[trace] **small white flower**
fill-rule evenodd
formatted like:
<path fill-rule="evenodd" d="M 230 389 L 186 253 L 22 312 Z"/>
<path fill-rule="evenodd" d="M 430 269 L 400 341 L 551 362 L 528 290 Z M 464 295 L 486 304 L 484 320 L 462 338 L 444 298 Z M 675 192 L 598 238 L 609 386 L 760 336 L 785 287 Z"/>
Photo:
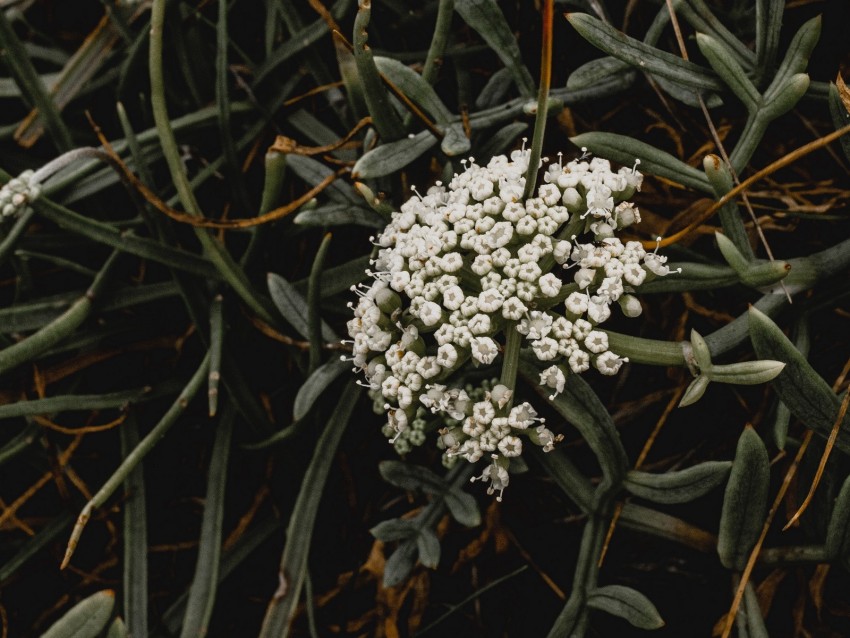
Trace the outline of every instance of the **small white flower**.
<path fill-rule="evenodd" d="M 491 330 L 491 321 L 489 315 L 480 313 L 475 315 L 470 319 L 468 327 L 474 335 L 483 335 L 489 333 Z"/>
<path fill-rule="evenodd" d="M 479 311 L 487 313 L 492 313 L 499 310 L 504 302 L 504 297 L 497 288 L 490 287 L 479 293 L 477 300 L 477 306 Z"/>
<path fill-rule="evenodd" d="M 522 442 L 520 438 L 515 436 L 506 436 L 499 441 L 498 448 L 504 457 L 516 457 L 521 455 L 522 451 Z"/>
<path fill-rule="evenodd" d="M 518 429 L 523 430 L 532 425 L 535 421 L 539 421 L 536 411 L 529 403 L 525 402 L 517 406 L 514 406 L 509 413 L 508 422 L 511 427 Z"/>
<path fill-rule="evenodd" d="M 501 309 L 502 311 L 502 316 L 506 319 L 516 321 L 522 318 L 528 309 L 522 301 L 516 297 L 509 297 L 504 302 Z"/>
<path fill-rule="evenodd" d="M 624 362 L 628 361 L 628 359 L 619 357 L 612 352 L 608 351 L 601 354 L 594 359 L 594 366 L 602 375 L 615 375 L 619 370 Z"/>
<path fill-rule="evenodd" d="M 573 315 L 582 315 L 587 311 L 588 305 L 588 296 L 585 294 L 577 292 L 573 292 L 565 299 L 565 307 L 568 312 Z"/>
<path fill-rule="evenodd" d="M 426 326 L 431 327 L 437 325 L 440 321 L 442 317 L 442 311 L 439 305 L 431 301 L 428 301 L 423 304 L 420 310 L 419 317 Z"/>
<path fill-rule="evenodd" d="M 588 335 L 583 342 L 585 347 L 589 352 L 597 354 L 605 352 L 608 348 L 608 338 L 607 334 L 601 331 L 593 330 Z"/>
<path fill-rule="evenodd" d="M 445 368 L 451 368 L 457 363 L 458 355 L 456 348 L 450 343 L 446 343 L 438 347 L 436 358 L 436 364 Z"/>
<path fill-rule="evenodd" d="M 579 374 L 589 369 L 590 363 L 590 358 L 588 354 L 581 350 L 575 350 L 569 358 L 570 369 L 575 373 Z"/>
<path fill-rule="evenodd" d="M 558 342 L 554 339 L 547 337 L 532 342 L 532 349 L 539 360 L 544 361 L 549 361 L 555 359 L 558 355 Z"/>
<path fill-rule="evenodd" d="M 481 363 L 488 365 L 493 362 L 499 351 L 497 344 L 489 337 L 473 337 L 470 343 L 472 358 Z"/>
<path fill-rule="evenodd" d="M 540 278 L 537 283 L 541 293 L 546 297 L 552 298 L 558 295 L 561 289 L 562 283 L 558 277 L 552 273 L 547 273 Z"/>
<path fill-rule="evenodd" d="M 540 385 L 556 390 L 549 398 L 554 399 L 558 394 L 563 392 L 566 379 L 564 374 L 560 367 L 553 365 L 540 373 Z"/>

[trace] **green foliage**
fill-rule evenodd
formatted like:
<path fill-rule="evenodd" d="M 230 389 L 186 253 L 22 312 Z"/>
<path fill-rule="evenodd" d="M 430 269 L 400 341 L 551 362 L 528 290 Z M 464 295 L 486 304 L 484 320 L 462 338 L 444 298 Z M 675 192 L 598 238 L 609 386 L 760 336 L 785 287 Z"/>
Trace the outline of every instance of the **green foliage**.
<path fill-rule="evenodd" d="M 537 5 L 489 0 L 434 0 L 416 6 L 394 0 L 317 2 L 86 2 L 80 16 L 46 0 L 59 17 L 41 16 L 25 2 L 0 8 L 1 77 L 0 308 L 0 463 L 4 470 L 0 583 L 9 588 L 12 634 L 60 637 L 172 635 L 293 635 L 344 624 L 334 598 L 369 581 L 385 610 L 360 616 L 375 624 L 425 612 L 422 634 L 460 620 L 457 610 L 532 566 L 567 594 L 561 613 L 531 609 L 537 634 L 584 636 L 597 621 L 657 630 L 665 624 L 653 601 L 625 584 L 635 576 L 613 562 L 620 536 L 649 536 L 721 559 L 709 581 L 737 583 L 765 523 L 771 494 L 771 446 L 793 453 L 808 430 L 836 444 L 829 472 L 840 492 L 815 501 L 789 537 L 769 536 L 752 578 L 784 556 L 798 562 L 833 561 L 850 570 L 848 433 L 834 356 L 848 340 L 811 332 L 846 301 L 850 248 L 843 211 L 850 135 L 823 176 L 799 153 L 794 171 L 769 171 L 771 193 L 759 193 L 746 178 L 812 137 L 784 138 L 798 118 L 827 132 L 849 126 L 847 88 L 822 82 L 838 69 L 808 68 L 821 34 L 822 18 L 778 2 L 672 1 L 685 53 L 674 36 L 667 4 L 625 20 L 617 3 L 577 3 L 593 13 L 554 14 L 555 60 L 551 91 L 537 76 L 540 39 Z M 480 165 L 517 147 L 534 121 L 531 155 L 592 153 L 647 175 L 636 202 L 651 214 L 629 239 L 676 238 L 660 248 L 672 272 L 640 285 L 646 321 L 626 335 L 617 324 L 606 332 L 610 349 L 631 363 L 616 385 L 568 372 L 560 390 L 539 385 L 544 368 L 507 320 L 501 367 L 471 365 L 469 349 L 433 383 L 492 392 L 482 379 L 499 378 L 511 392 L 503 411 L 527 398 L 539 408 L 551 440 L 528 466 L 519 458 L 481 456 L 491 474 L 510 467 L 521 505 L 487 506 L 483 496 L 467 487 L 475 469 L 462 458 L 448 458 L 446 473 L 427 469 L 437 454 L 400 438 L 404 460 L 388 460 L 375 444 L 379 425 L 350 377 L 349 302 L 378 254 L 370 242 L 414 191 L 449 182 L 471 156 Z M 696 405 L 669 418 L 694 421 L 688 449 L 660 435 L 665 459 L 649 465 L 634 432 L 650 435 L 654 400 L 668 401 L 679 383 L 679 406 Z M 456 576 L 470 565 L 488 582 L 443 612 L 419 565 Z M 735 613 L 740 636 L 765 636 L 777 621 L 763 616 L 752 579 Z M 558 550 L 526 546 L 510 526 L 556 524 L 579 511 Z M 415 435 L 446 442 L 464 419 L 444 424 L 423 411 Z M 564 241 L 588 231 L 592 221 L 573 218 L 558 230 Z M 151 545 L 191 545 L 188 555 L 171 548 L 167 570 Z M 117 610 L 111 589 L 91 595 L 91 582 L 120 583 Z M 673 631 L 686 631 L 670 617 L 670 595 L 656 602 Z M 574 292 L 574 273 L 541 259 Z M 242 598 L 225 588 L 234 572 L 248 585 Z M 790 222 L 831 229 L 810 240 Z M 643 375 L 646 365 L 674 368 L 679 376 Z M 507 560 L 489 569 L 511 543 L 522 568 Z M 531 310 L 551 310 L 567 297 L 561 294 Z M 31 596 L 63 592 L 62 604 Z M 813 477 L 801 472 L 797 480 L 804 494 Z M 699 499 L 698 510 L 667 508 Z M 380 319 L 394 326 L 401 318 L 389 310 Z M 466 259 L 457 278 L 469 277 L 472 259 Z M 374 624 L 344 631 L 379 633 Z M 99 139 L 84 116 L 104 130 Z"/>

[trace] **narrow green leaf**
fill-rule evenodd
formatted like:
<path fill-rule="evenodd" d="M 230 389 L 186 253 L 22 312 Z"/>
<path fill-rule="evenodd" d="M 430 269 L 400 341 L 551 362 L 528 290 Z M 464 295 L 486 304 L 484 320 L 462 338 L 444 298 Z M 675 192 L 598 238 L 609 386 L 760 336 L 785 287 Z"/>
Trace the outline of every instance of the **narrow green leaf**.
<path fill-rule="evenodd" d="M 403 63 L 391 58 L 379 56 L 375 56 L 374 61 L 379 72 L 385 76 L 411 100 L 421 108 L 431 115 L 438 124 L 445 125 L 454 117 L 429 83 L 415 71 Z"/>
<path fill-rule="evenodd" d="M 403 489 L 412 491 L 421 490 L 434 494 L 440 494 L 447 493 L 450 488 L 449 484 L 442 478 L 430 470 L 422 466 L 395 460 L 387 460 L 379 463 L 379 471 L 383 479 L 389 483 Z"/>
<path fill-rule="evenodd" d="M 132 403 L 148 400 L 154 396 L 162 396 L 161 391 L 154 394 L 151 387 L 144 387 L 120 392 L 91 395 L 63 395 L 10 403 L 0 406 L 0 419 L 56 413 L 70 411 L 83 411 L 122 408 Z"/>
<path fill-rule="evenodd" d="M 352 170 L 352 178 L 357 179 L 370 179 L 389 175 L 405 167 L 437 144 L 437 138 L 427 129 L 417 134 L 409 136 L 397 141 L 381 145 L 366 153 L 357 161 Z"/>
<path fill-rule="evenodd" d="M 837 130 L 850 124 L 850 113 L 843 103 L 836 85 L 830 82 L 829 89 L 829 103 L 830 113 L 834 128 Z M 844 135 L 839 140 L 845 157 L 850 161 L 850 136 Z"/>
<path fill-rule="evenodd" d="M 786 363 L 784 370 L 773 382 L 773 386 L 782 401 L 796 418 L 825 439 L 831 434 L 841 403 L 829 386 L 808 363 L 804 357 L 771 319 L 752 306 L 749 311 L 749 331 L 755 352 L 759 357 L 775 359 Z M 850 415 L 848 415 L 838 433 L 836 446 L 846 452 L 850 452 Z"/>
<path fill-rule="evenodd" d="M 131 633 L 135 636 L 148 636 L 148 546 L 146 492 L 143 464 L 139 464 L 127 474 L 124 484 L 123 520 L 122 522 L 123 542 L 123 610 Z M 131 411 L 120 429 L 121 453 L 125 458 L 138 446 L 140 440 L 137 419 L 135 411 Z"/>
<path fill-rule="evenodd" d="M 371 535 L 382 542 L 389 542 L 411 538 L 414 538 L 419 532 L 419 527 L 413 520 L 403 519 L 392 519 L 383 521 L 369 530 Z"/>
<path fill-rule="evenodd" d="M 293 421 L 301 421 L 308 413 L 317 400 L 323 395 L 332 382 L 345 372 L 350 370 L 350 363 L 336 359 L 331 359 L 316 369 L 305 381 L 299 389 L 294 401 L 293 414 Z"/>
<path fill-rule="evenodd" d="M 211 457 L 197 561 L 191 586 L 181 634 L 181 638 L 202 636 L 207 632 L 215 601 L 220 563 L 222 524 L 226 483 L 230 444 L 235 416 L 235 410 L 229 402 L 216 428 L 216 434 Z"/>
<path fill-rule="evenodd" d="M 809 58 L 820 37 L 822 22 L 821 16 L 818 15 L 804 23 L 796 33 L 788 47 L 784 58 L 772 82 L 764 94 L 766 104 L 777 97 L 792 76 L 804 72 L 808 64 Z"/>
<path fill-rule="evenodd" d="M 452 489 L 444 494 L 445 503 L 452 517 L 459 523 L 467 527 L 475 527 L 481 524 L 481 515 L 477 502 L 473 496 L 459 489 Z"/>
<path fill-rule="evenodd" d="M 127 628 L 123 620 L 118 616 L 113 622 L 107 633 L 106 638 L 128 638 L 129 636 Z"/>
<path fill-rule="evenodd" d="M 690 383 L 677 406 L 680 407 L 686 407 L 695 403 L 703 396 L 711 380 L 705 374 L 700 374 Z"/>
<path fill-rule="evenodd" d="M 62 119 L 59 110 L 44 85 L 23 45 L 17 36 L 4 10 L 0 16 L 0 45 L 2 49 L 2 58 L 29 104 L 38 110 L 44 119 L 56 146 L 61 151 L 69 151 L 74 145 L 69 131 Z"/>
<path fill-rule="evenodd" d="M 323 324 L 320 308 L 322 271 L 332 237 L 331 233 L 326 233 L 315 255 L 308 280 L 308 286 L 306 299 L 309 349 L 309 355 L 308 374 L 312 374 L 321 364 L 323 340 L 322 332 Z"/>
<path fill-rule="evenodd" d="M 713 191 L 706 177 L 701 171 L 682 162 L 673 156 L 650 145 L 623 135 L 601 132 L 587 132 L 571 138 L 571 142 L 580 148 L 585 147 L 594 154 L 626 166 L 634 164 L 635 159 L 641 159 L 640 171 L 663 177 L 702 192 L 713 195 Z"/>
<path fill-rule="evenodd" d="M 430 528 L 424 527 L 420 529 L 416 540 L 419 557 L 419 561 L 425 566 L 434 569 L 438 566 L 441 552 L 440 542 L 435 533 Z"/>
<path fill-rule="evenodd" d="M 367 29 L 371 19 L 371 0 L 359 0 L 357 13 L 355 18 L 353 40 L 354 55 L 360 84 L 363 90 L 363 96 L 372 119 L 373 124 L 383 142 L 388 143 L 402 139 L 405 134 L 405 129 L 402 121 L 394 108 L 387 90 L 381 81 L 376 66 L 371 49 L 367 44 L 368 38 Z"/>
<path fill-rule="evenodd" d="M 831 559 L 841 558 L 846 565 L 850 559 L 850 476 L 844 482 L 834 504 L 827 529 L 825 544 L 825 551 Z"/>
<path fill-rule="evenodd" d="M 287 529 L 287 537 L 279 568 L 280 586 L 269 603 L 259 636 L 263 638 L 283 638 L 289 634 L 289 627 L 298 603 L 307 567 L 308 555 L 318 508 L 325 482 L 334 458 L 337 447 L 360 394 L 360 388 L 352 380 L 342 392 L 324 430 L 316 443 L 315 451 L 304 477 Z"/>
<path fill-rule="evenodd" d="M 747 582 L 745 589 L 742 608 L 739 612 L 739 614 L 743 613 L 745 623 L 747 628 L 748 638 L 769 638 L 757 596 L 751 582 Z"/>
<path fill-rule="evenodd" d="M 724 365 L 714 365 L 704 370 L 704 374 L 712 381 L 742 385 L 754 385 L 768 382 L 777 377 L 783 370 L 786 364 L 782 362 L 771 360 L 758 360 Z"/>
<path fill-rule="evenodd" d="M 104 629 L 111 616 L 115 601 L 115 593 L 111 590 L 103 590 L 92 595 L 78 603 L 44 633 L 40 638 L 96 638 Z"/>
<path fill-rule="evenodd" d="M 747 76 L 744 70 L 737 62 L 729 50 L 720 42 L 709 35 L 702 33 L 698 33 L 696 39 L 700 50 L 713 68 L 724 82 L 751 113 L 757 111 L 761 104 L 762 98 L 755 86 Z"/>
<path fill-rule="evenodd" d="M 384 587 L 392 587 L 404 581 L 410 574 L 416 563 L 418 551 L 416 539 L 410 539 L 400 544 L 387 560 L 384 567 L 383 581 Z"/>
<path fill-rule="evenodd" d="M 353 206 L 349 204 L 330 204 L 299 212 L 294 219 L 294 223 L 300 226 L 311 227 L 330 227 L 348 225 L 354 225 L 368 228 L 381 229 L 386 225 L 386 220 L 372 210 Z"/>
<path fill-rule="evenodd" d="M 718 536 L 718 553 L 722 564 L 729 569 L 742 570 L 761 531 L 767 511 L 770 476 L 769 460 L 766 448 L 758 435 L 751 427 L 747 427 L 740 436 L 724 498 Z"/>
<path fill-rule="evenodd" d="M 25 541 L 17 551 L 0 566 L 0 585 L 17 573 L 22 567 L 56 539 L 73 521 L 73 515 L 66 513 L 53 519 L 33 536 Z"/>
<path fill-rule="evenodd" d="M 527 68 L 523 65 L 519 48 L 512 31 L 503 13 L 494 0 L 456 0 L 455 5 L 456 10 L 466 23 L 477 32 L 510 71 L 521 94 L 525 97 L 529 98 L 535 95 L 535 84 Z"/>
<path fill-rule="evenodd" d="M 512 81 L 512 74 L 510 68 L 504 67 L 495 72 L 488 78 L 487 82 L 476 97 L 475 106 L 479 109 L 484 109 L 496 106 L 504 101 L 504 99 L 511 87 Z"/>
<path fill-rule="evenodd" d="M 296 331 L 304 340 L 309 340 L 309 326 L 305 299 L 294 286 L 281 276 L 274 273 L 268 273 L 267 277 L 269 290 L 272 300 L 282 316 Z M 337 337 L 330 327 L 322 321 L 322 336 L 327 341 L 336 341 Z"/>
<path fill-rule="evenodd" d="M 626 83 L 626 81 L 634 79 L 635 73 L 629 63 L 610 56 L 592 60 L 582 65 L 570 74 L 565 87 L 569 90 L 580 90 L 594 86 L 600 83 L 611 82 Z"/>
<path fill-rule="evenodd" d="M 685 470 L 659 474 L 655 474 L 633 470 L 627 474 L 624 483 L 625 489 L 636 496 L 658 503 L 668 504 L 689 502 L 707 493 L 725 481 L 733 463 L 725 461 L 712 461 L 702 463 Z"/>
<path fill-rule="evenodd" d="M 656 629 L 664 626 L 664 622 L 657 610 L 650 600 L 639 592 L 629 587 L 618 585 L 608 585 L 594 590 L 588 595 L 587 602 L 588 607 L 606 612 L 624 619 L 637 628 L 649 630 Z"/>
<path fill-rule="evenodd" d="M 724 44 L 740 65 L 748 69 L 752 68 L 756 63 L 756 55 L 728 29 L 712 12 L 703 0 L 673 0 L 673 6 L 676 13 L 682 16 L 692 26 L 695 31 L 709 34 Z"/>
<path fill-rule="evenodd" d="M 598 19 L 584 13 L 569 13 L 567 18 L 573 27 L 587 40 L 593 45 L 607 53 L 637 68 L 668 79 L 681 85 L 697 90 L 706 90 L 717 91 L 723 89 L 723 85 L 712 72 L 682 58 L 658 49 L 628 36 Z"/>
<path fill-rule="evenodd" d="M 112 226 L 80 215 L 42 196 L 32 204 L 39 215 L 55 223 L 62 228 L 76 234 L 82 235 L 97 242 L 119 249 L 124 252 L 155 261 L 176 269 L 198 275 L 209 280 L 222 280 L 222 275 L 204 258 L 184 250 L 169 247 L 157 241 L 136 236 L 131 233 L 123 232 Z"/>
<path fill-rule="evenodd" d="M 756 41 L 755 45 L 756 53 L 756 69 L 762 76 L 771 72 L 775 65 L 785 4 L 784 0 L 756 0 Z"/>
<path fill-rule="evenodd" d="M 315 186 L 334 173 L 334 170 L 309 156 L 290 154 L 287 158 L 287 166 L 310 186 Z M 348 205 L 360 203 L 360 198 L 351 186 L 344 180 L 337 179 L 333 181 L 323 192 L 333 201 Z"/>

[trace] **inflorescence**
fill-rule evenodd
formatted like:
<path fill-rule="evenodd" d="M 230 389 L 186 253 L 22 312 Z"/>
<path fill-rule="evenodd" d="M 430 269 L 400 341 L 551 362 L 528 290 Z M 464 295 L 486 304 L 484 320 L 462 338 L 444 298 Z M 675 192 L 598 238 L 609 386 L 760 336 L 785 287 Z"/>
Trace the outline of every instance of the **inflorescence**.
<path fill-rule="evenodd" d="M 449 378 L 470 360 L 476 366 L 492 364 L 502 350 L 497 336 L 507 330 L 518 330 L 537 359 L 549 365 L 540 374 L 540 384 L 553 391 L 552 398 L 563 390 L 567 375 L 581 373 L 593 367 L 606 376 L 616 374 L 626 359 L 609 350 L 608 335 L 597 327 L 609 318 L 615 303 L 627 317 L 637 317 L 642 305 L 632 293 L 644 282 L 669 273 L 665 257 L 645 250 L 639 241 L 622 242 L 615 233 L 641 219 L 637 208 L 627 200 L 641 186 L 642 176 L 634 167 L 613 171 L 607 159 L 581 159 L 549 165 L 535 197 L 522 201 L 529 151 L 523 150 L 492 158 L 486 166 L 479 166 L 472 157 L 446 187 L 441 182 L 404 203 L 380 235 L 372 238 L 377 248 L 370 283 L 352 289 L 360 296 L 349 324 L 355 370 L 363 371 L 377 408 L 389 416 L 384 432 L 401 454 L 424 442 L 426 431 L 439 428 L 445 464 L 450 465 L 460 457 L 474 463 L 488 454 L 492 460 L 479 478 L 490 483 L 488 491 L 501 493 L 508 484 L 510 462 L 529 442 L 549 451 L 558 440 L 528 402 L 512 407 L 513 388 L 489 384 L 483 389 L 449 387 Z"/>

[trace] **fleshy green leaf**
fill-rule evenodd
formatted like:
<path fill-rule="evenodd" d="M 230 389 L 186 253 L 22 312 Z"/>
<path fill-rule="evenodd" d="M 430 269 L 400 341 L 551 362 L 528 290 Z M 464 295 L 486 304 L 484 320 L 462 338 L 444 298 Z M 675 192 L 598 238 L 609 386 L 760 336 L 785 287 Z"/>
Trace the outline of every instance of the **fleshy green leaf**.
<path fill-rule="evenodd" d="M 481 524 L 481 514 L 477 502 L 473 496 L 464 492 L 459 489 L 453 489 L 444 495 L 444 501 L 452 517 L 459 523 L 467 527 L 475 527 Z"/>
<path fill-rule="evenodd" d="M 455 9 L 465 22 L 476 31 L 510 71 L 513 76 L 519 90 L 524 97 L 532 97 L 535 92 L 535 84 L 527 68 L 523 65 L 519 48 L 510 26 L 495 0 L 456 0 Z"/>
<path fill-rule="evenodd" d="M 648 473 L 635 470 L 629 472 L 624 482 L 625 489 L 636 496 L 658 503 L 668 504 L 689 502 L 707 493 L 725 481 L 733 463 L 724 461 L 709 461 L 684 470 L 659 474 Z"/>
<path fill-rule="evenodd" d="M 657 629 L 665 624 L 657 610 L 650 600 L 639 592 L 629 587 L 618 585 L 611 585 L 594 589 L 587 598 L 587 606 L 623 618 L 635 627 L 648 630 Z"/>
<path fill-rule="evenodd" d="M 398 547 L 387 560 L 384 567 L 383 583 L 385 587 L 392 587 L 404 581 L 409 575 L 416 563 L 418 551 L 416 539 L 410 539 L 402 543 Z"/>
<path fill-rule="evenodd" d="M 437 139 L 430 131 L 424 130 L 417 134 L 406 137 L 394 142 L 383 144 L 366 153 L 357 161 L 352 170 L 352 177 L 356 179 L 368 179 L 380 177 L 391 174 L 405 167 L 437 144 Z"/>
<path fill-rule="evenodd" d="M 706 177 L 701 171 L 682 162 L 673 156 L 648 144 L 623 135 L 601 132 L 587 132 L 569 139 L 578 147 L 586 147 L 590 152 L 623 165 L 631 166 L 637 158 L 641 160 L 640 168 L 642 172 L 656 175 L 709 194 L 714 193 Z"/>
<path fill-rule="evenodd" d="M 292 284 L 280 275 L 273 273 L 268 273 L 268 288 L 273 302 L 283 317 L 304 339 L 309 340 L 309 331 L 307 315 L 307 304 L 303 297 Z M 336 341 L 336 336 L 330 327 L 322 321 L 322 337 L 327 341 Z"/>
<path fill-rule="evenodd" d="M 827 555 L 832 559 L 840 558 L 846 566 L 850 563 L 850 476 L 844 482 L 835 502 L 830 518 L 826 533 L 825 548 Z"/>
<path fill-rule="evenodd" d="M 419 534 L 416 540 L 419 557 L 419 561 L 425 566 L 433 569 L 438 566 L 441 552 L 440 542 L 435 533 L 429 527 L 424 527 L 419 530 Z"/>
<path fill-rule="evenodd" d="M 402 489 L 414 491 L 421 490 L 434 494 L 440 494 L 448 492 L 450 488 L 449 484 L 435 473 L 425 467 L 400 461 L 389 460 L 379 463 L 379 470 L 382 477 L 389 483 Z"/>
<path fill-rule="evenodd" d="M 115 593 L 111 590 L 103 590 L 92 595 L 77 604 L 56 622 L 43 634 L 41 638 L 96 638 L 104 629 L 111 616 L 115 601 Z"/>
<path fill-rule="evenodd" d="M 370 533 L 377 539 L 383 542 L 388 542 L 415 537 L 418 533 L 418 526 L 414 521 L 403 519 L 392 519 L 383 521 L 370 529 Z"/>
<path fill-rule="evenodd" d="M 795 417 L 824 438 L 828 437 L 833 428 L 841 403 L 829 386 L 808 363 L 805 358 L 769 317 L 752 306 L 748 312 L 750 336 L 756 353 L 760 358 L 769 358 L 785 362 L 786 366 L 778 377 L 773 380 L 773 386 L 781 399 Z M 836 439 L 836 446 L 850 454 L 850 415 L 847 415 Z"/>
<path fill-rule="evenodd" d="M 370 228 L 383 228 L 387 221 L 370 209 L 355 207 L 349 204 L 331 204 L 313 209 L 305 210 L 297 214 L 294 219 L 294 223 L 300 226 L 311 227 L 328 227 L 346 225 L 352 225 Z"/>
<path fill-rule="evenodd" d="M 767 510 L 770 475 L 769 460 L 766 448 L 758 435 L 751 427 L 747 427 L 739 438 L 738 444 L 724 498 L 718 536 L 718 552 L 721 562 L 726 568 L 739 570 L 743 569 L 762 529 Z"/>
<path fill-rule="evenodd" d="M 697 90 L 708 90 L 715 91 L 723 89 L 723 85 L 712 72 L 677 55 L 665 52 L 638 40 L 630 37 L 598 19 L 584 13 L 569 13 L 567 18 L 573 27 L 587 40 L 593 45 L 605 52 L 637 68 L 668 79 L 680 85 Z"/>
<path fill-rule="evenodd" d="M 332 359 L 322 365 L 314 371 L 300 387 L 294 401 L 293 414 L 293 419 L 298 422 L 305 417 L 315 403 L 322 395 L 331 383 L 344 372 L 350 369 L 350 363 L 336 359 Z"/>

